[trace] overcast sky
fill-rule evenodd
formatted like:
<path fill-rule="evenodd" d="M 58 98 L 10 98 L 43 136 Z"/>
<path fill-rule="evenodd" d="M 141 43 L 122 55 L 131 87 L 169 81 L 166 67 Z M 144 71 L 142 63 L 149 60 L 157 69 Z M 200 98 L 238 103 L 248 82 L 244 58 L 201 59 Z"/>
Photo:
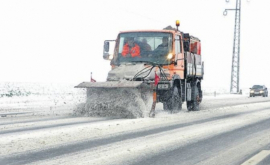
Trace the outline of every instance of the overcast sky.
<path fill-rule="evenodd" d="M 107 39 L 116 39 L 118 31 L 145 29 L 161 29 L 169 25 L 175 26 L 175 20 L 180 19 L 180 30 L 200 38 L 202 43 L 202 57 L 205 64 L 205 76 L 202 84 L 207 87 L 214 86 L 230 89 L 230 83 L 233 43 L 234 21 L 235 12 L 229 11 L 227 16 L 223 16 L 224 8 L 234 8 L 236 0 L 232 0 L 228 3 L 223 0 L 138 0 L 134 1 L 128 0 L 100 0 L 96 1 L 62 0 L 0 0 L 0 82 L 26 82 L 79 83 L 83 81 L 89 81 L 90 72 L 93 72 L 93 77 L 98 81 L 105 81 L 110 67 L 109 62 L 102 59 L 103 47 L 103 41 Z M 252 0 L 248 1 L 242 0 L 241 25 L 241 35 L 240 88 L 249 87 L 254 84 L 264 84 L 270 86 L 270 60 L 269 56 L 270 20 L 269 0 Z"/>

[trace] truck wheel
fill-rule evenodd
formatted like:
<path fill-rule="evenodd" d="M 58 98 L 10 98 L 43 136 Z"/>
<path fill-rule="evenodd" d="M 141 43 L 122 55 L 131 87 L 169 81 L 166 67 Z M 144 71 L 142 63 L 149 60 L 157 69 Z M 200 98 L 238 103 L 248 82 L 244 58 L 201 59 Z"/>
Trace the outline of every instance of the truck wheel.
<path fill-rule="evenodd" d="M 192 101 L 187 101 L 186 103 L 188 111 L 192 111 L 193 109 L 192 105 Z"/>
<path fill-rule="evenodd" d="M 168 106 L 167 103 L 164 102 L 163 105 L 163 110 L 168 110 Z"/>
<path fill-rule="evenodd" d="M 187 109 L 190 111 L 199 111 L 200 98 L 198 88 L 196 85 L 194 88 L 194 93 L 193 97 L 191 101 L 187 101 Z"/>
<path fill-rule="evenodd" d="M 172 112 L 176 112 L 182 109 L 182 99 L 179 94 L 178 88 L 175 86 L 173 90 L 172 95 L 169 102 L 168 107 L 168 109 Z"/>

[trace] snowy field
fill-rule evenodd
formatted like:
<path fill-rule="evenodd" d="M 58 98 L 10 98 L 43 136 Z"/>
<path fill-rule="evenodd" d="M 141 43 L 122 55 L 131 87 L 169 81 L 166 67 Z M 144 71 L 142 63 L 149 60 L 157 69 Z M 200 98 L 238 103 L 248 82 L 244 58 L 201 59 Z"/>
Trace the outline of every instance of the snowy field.
<path fill-rule="evenodd" d="M 24 115 L 22 114 L 41 115 L 72 115 L 74 109 L 75 110 L 77 105 L 85 101 L 85 90 L 83 89 L 74 88 L 75 84 L 61 84 L 39 83 L 0 83 L 0 113 L 2 116 L 15 114 Z"/>

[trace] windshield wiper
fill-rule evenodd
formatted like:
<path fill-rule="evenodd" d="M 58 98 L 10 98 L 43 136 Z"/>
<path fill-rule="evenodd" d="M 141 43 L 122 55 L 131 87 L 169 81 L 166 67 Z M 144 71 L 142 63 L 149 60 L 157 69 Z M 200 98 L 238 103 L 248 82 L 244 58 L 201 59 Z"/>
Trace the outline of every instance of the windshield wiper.
<path fill-rule="evenodd" d="M 150 72 L 145 76 L 141 78 L 143 79 L 146 78 L 151 72 L 153 69 L 153 68 L 158 67 L 160 71 L 160 77 L 162 77 L 166 79 L 166 81 L 168 81 L 167 77 L 162 67 L 163 66 L 162 64 L 158 64 L 154 62 L 146 61 L 135 61 L 138 62 L 145 62 L 151 65 L 153 67 L 147 67 L 138 72 L 133 78 L 133 80 L 140 76 L 141 75 L 147 72 L 148 71 Z M 147 68 L 148 70 L 146 70 Z"/>

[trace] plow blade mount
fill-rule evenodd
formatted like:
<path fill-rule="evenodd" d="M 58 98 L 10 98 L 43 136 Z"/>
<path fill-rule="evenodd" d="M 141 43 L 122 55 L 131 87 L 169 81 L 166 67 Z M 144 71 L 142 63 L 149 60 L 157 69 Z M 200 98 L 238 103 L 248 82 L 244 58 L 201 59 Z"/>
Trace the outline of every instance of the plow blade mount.
<path fill-rule="evenodd" d="M 152 90 L 150 84 L 147 84 L 141 81 L 128 81 L 120 82 L 117 81 L 113 82 L 98 82 L 94 83 L 88 82 L 84 82 L 75 87 L 78 88 L 87 88 L 87 97 L 84 109 L 85 113 L 86 113 L 90 116 L 115 117 L 116 118 L 136 118 L 145 117 L 149 115 L 151 107 L 153 101 L 152 94 Z"/>

